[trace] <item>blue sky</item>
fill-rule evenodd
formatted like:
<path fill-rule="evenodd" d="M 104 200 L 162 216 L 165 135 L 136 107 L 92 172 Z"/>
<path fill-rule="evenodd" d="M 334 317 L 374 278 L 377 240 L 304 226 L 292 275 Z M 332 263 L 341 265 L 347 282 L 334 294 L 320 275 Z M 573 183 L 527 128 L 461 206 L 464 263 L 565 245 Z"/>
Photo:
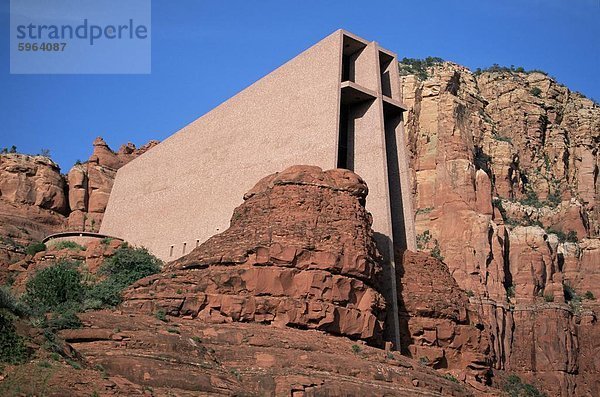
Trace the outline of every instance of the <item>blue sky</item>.
<path fill-rule="evenodd" d="M 501 0 L 341 1 L 308 0 L 298 1 L 256 1 L 152 0 L 152 73 L 148 75 L 9 75 L 9 0 L 0 0 L 0 23 L 3 33 L 0 42 L 0 147 L 16 145 L 20 152 L 37 153 L 45 147 L 66 173 L 77 159 L 86 160 L 91 153 L 93 138 L 102 135 L 114 150 L 127 141 L 140 145 L 151 139 L 162 140 L 338 28 L 343 28 L 367 39 L 377 41 L 402 57 L 436 56 L 462 64 L 473 69 L 497 63 L 545 70 L 568 87 L 600 101 L 600 0 Z"/>

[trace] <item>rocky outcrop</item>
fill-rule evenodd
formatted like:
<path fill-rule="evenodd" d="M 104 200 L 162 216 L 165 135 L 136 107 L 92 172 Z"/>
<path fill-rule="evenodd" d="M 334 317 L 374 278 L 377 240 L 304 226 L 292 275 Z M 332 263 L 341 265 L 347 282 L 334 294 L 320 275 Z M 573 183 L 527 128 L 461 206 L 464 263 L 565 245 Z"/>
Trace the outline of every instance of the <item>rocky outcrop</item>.
<path fill-rule="evenodd" d="M 295 166 L 265 178 L 244 196 L 245 202 L 235 210 L 228 230 L 211 238 L 187 255 L 169 265 L 164 273 L 139 281 L 125 296 L 124 309 L 148 314 L 161 310 L 173 316 L 187 316 L 209 324 L 236 321 L 268 323 L 320 330 L 378 343 L 381 338 L 385 305 L 383 298 L 375 288 L 381 269 L 380 257 L 372 240 L 371 219 L 364 207 L 367 187 L 360 177 L 350 171 L 338 169 L 323 172 L 319 167 Z"/>
<path fill-rule="evenodd" d="M 401 271 L 398 275 L 400 316 L 403 353 L 433 368 L 447 371 L 457 378 L 477 388 L 491 384 L 492 363 L 488 333 L 484 332 L 483 321 L 477 312 L 471 309 L 467 295 L 457 284 L 450 274 L 446 265 L 429 255 L 407 251 L 403 254 Z"/>
<path fill-rule="evenodd" d="M 32 156 L 20 154 L 1 154 L 0 159 L 0 198 L 10 203 L 29 206 L 34 206 L 64 215 L 68 214 L 68 203 L 66 197 L 66 184 L 60 173 L 59 166 L 46 156 Z"/>
<path fill-rule="evenodd" d="M 98 231 L 106 208 L 117 170 L 124 165 L 158 144 L 158 141 L 151 141 L 138 149 L 131 143 L 121 146 L 118 152 L 113 152 L 103 139 L 99 137 L 94 142 L 94 149 L 93 153 L 87 162 L 74 165 L 68 174 L 69 195 L 68 196 L 71 212 L 68 220 L 69 228 L 77 230 Z"/>
<path fill-rule="evenodd" d="M 404 122 L 411 153 L 412 189 L 414 193 L 418 247 L 443 260 L 459 286 L 470 295 L 470 307 L 477 312 L 488 336 L 490 348 L 484 355 L 498 372 L 516 373 L 553 395 L 593 395 L 600 385 L 583 368 L 580 357 L 595 349 L 595 343 L 582 344 L 580 333 L 587 335 L 595 328 L 596 287 L 578 272 L 586 268 L 592 281 L 598 266 L 598 155 L 600 111 L 598 105 L 558 84 L 542 73 L 520 73 L 508 70 L 495 70 L 474 75 L 466 68 L 446 62 L 430 68 L 426 79 L 422 81 L 411 75 L 402 77 L 403 99 L 410 109 Z"/>
<path fill-rule="evenodd" d="M 67 187 L 57 164 L 47 157 L 18 154 L 0 154 L 0 266 L 0 270 L 24 257 L 24 249 L 30 242 L 42 240 L 46 235 L 62 229 L 66 226 L 65 216 L 68 212 Z"/>

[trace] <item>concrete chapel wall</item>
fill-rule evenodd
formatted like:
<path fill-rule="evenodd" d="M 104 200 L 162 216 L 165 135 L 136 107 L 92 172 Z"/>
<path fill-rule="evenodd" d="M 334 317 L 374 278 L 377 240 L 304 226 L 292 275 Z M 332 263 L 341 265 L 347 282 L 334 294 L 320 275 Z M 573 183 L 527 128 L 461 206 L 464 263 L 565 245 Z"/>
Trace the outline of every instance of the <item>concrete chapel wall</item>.
<path fill-rule="evenodd" d="M 394 197 L 402 196 L 401 211 L 402 222 L 394 222 L 404 229 L 398 246 L 414 249 L 414 235 L 406 153 L 401 123 L 392 132 L 396 134 L 397 157 L 386 154 L 386 125 L 390 123 L 384 109 L 393 108 L 401 118 L 402 105 L 397 102 L 400 93 L 396 57 L 373 42 L 368 42 L 340 29 L 211 111 L 182 129 L 151 150 L 120 169 L 117 175 L 100 231 L 146 247 L 163 260 L 173 260 L 187 253 L 211 236 L 227 229 L 233 209 L 241 203 L 243 194 L 260 178 L 295 164 L 317 165 L 325 169 L 340 166 L 340 112 L 348 105 L 353 143 L 350 168 L 363 177 L 370 187 L 367 208 L 374 216 L 374 230 L 392 240 L 390 187 L 406 187 Z M 398 158 L 399 171 L 392 178 L 401 179 L 389 186 L 388 158 Z M 343 57 L 350 71 L 343 76 Z"/>

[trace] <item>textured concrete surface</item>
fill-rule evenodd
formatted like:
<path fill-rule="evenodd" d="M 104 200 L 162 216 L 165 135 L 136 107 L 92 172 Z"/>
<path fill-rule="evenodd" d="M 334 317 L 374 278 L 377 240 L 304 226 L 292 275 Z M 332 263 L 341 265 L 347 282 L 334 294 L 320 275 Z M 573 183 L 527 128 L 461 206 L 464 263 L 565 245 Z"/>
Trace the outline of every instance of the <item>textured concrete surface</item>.
<path fill-rule="evenodd" d="M 350 37 L 365 46 L 356 57 L 353 79 L 357 86 L 376 96 L 365 115 L 356 120 L 355 134 L 361 144 L 356 146 L 354 170 L 363 175 L 372 192 L 366 207 L 374 214 L 375 231 L 391 237 L 384 144 L 381 84 L 379 69 L 379 54 L 388 52 L 347 32 L 337 31 L 172 136 L 148 152 L 119 170 L 100 233 L 118 236 L 132 243 L 145 246 L 162 259 L 173 260 L 189 252 L 209 237 L 226 229 L 229 223 L 229 214 L 241 201 L 243 193 L 259 178 L 293 164 L 308 164 L 328 168 L 336 167 L 339 123 L 342 49 L 344 38 Z M 392 71 L 392 87 L 399 87 L 397 72 Z M 403 144 L 399 146 L 401 159 L 405 159 Z M 393 90 L 392 97 L 398 98 L 400 93 Z M 408 186 L 408 181 L 402 180 L 401 185 Z M 409 249 L 415 245 L 408 241 Z"/>

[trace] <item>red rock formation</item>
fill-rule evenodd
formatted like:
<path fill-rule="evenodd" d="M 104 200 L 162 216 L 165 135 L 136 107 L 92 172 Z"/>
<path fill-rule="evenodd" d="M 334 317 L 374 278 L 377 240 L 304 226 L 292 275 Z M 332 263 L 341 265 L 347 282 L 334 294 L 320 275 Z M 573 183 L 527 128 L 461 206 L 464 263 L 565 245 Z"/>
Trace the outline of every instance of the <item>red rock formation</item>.
<path fill-rule="evenodd" d="M 447 266 L 438 260 L 423 253 L 413 253 L 408 251 L 403 254 L 402 266 L 397 285 L 401 286 L 399 293 L 399 304 L 404 353 L 434 368 L 449 371 L 458 379 L 476 387 L 491 383 L 492 363 L 488 333 L 483 331 L 483 321 L 476 312 L 470 311 L 468 298 L 464 291 L 460 290 L 456 282 L 449 273 Z"/>
<path fill-rule="evenodd" d="M 64 215 L 68 213 L 68 206 L 65 194 L 66 189 L 64 180 L 61 175 L 58 165 L 48 158 L 41 156 L 33 156 L 18 154 L 1 154 L 0 159 L 0 197 L 11 203 L 38 207 L 56 212 Z"/>
<path fill-rule="evenodd" d="M 591 101 L 571 92 L 541 73 L 487 72 L 475 76 L 467 69 L 451 63 L 442 63 L 428 70 L 429 77 L 421 82 L 414 76 L 402 77 L 403 100 L 410 108 L 406 120 L 406 129 L 412 155 L 411 163 L 419 248 L 429 251 L 443 259 L 459 286 L 474 296 L 470 298 L 473 310 L 478 312 L 488 334 L 491 348 L 488 356 L 497 370 L 516 373 L 540 386 L 552 395 L 584 395 L 600 387 L 598 381 L 592 380 L 590 365 L 584 374 L 578 357 L 594 349 L 595 343 L 583 347 L 578 338 L 582 313 L 595 310 L 595 300 L 579 298 L 588 291 L 593 295 L 599 290 L 580 273 L 585 267 L 593 281 L 598 263 L 596 252 L 599 229 L 597 177 L 600 108 Z M 562 285 L 571 285 L 578 297 L 565 296 Z M 595 321 L 586 321 L 586 336 L 594 329 Z"/>
<path fill-rule="evenodd" d="M 126 295 L 125 309 L 150 313 L 162 310 L 173 316 L 187 316 L 211 323 L 236 321 L 269 323 L 321 330 L 377 343 L 381 337 L 385 304 L 382 297 L 374 288 L 381 269 L 380 259 L 372 239 L 371 219 L 363 205 L 368 189 L 358 175 L 349 171 L 337 169 L 323 172 L 319 167 L 295 166 L 262 179 L 245 197 L 245 202 L 235 210 L 228 230 L 213 237 L 184 257 L 170 264 L 164 273 L 138 282 Z"/>
<path fill-rule="evenodd" d="M 68 172 L 69 196 L 69 202 L 71 210 L 68 222 L 71 229 L 79 230 L 98 231 L 104 214 L 116 175 L 118 169 L 132 160 L 158 144 L 158 141 L 151 141 L 138 149 L 131 143 L 122 146 L 116 153 L 111 150 L 102 138 L 98 137 L 94 142 L 94 151 L 87 163 L 77 164 Z"/>
<path fill-rule="evenodd" d="M 39 241 L 48 234 L 61 230 L 65 227 L 65 220 L 64 215 L 68 213 L 68 205 L 66 197 L 66 184 L 60 173 L 59 167 L 47 157 L 18 154 L 0 154 L 0 270 L 5 269 L 7 265 L 23 258 L 24 254 L 23 248 L 33 241 Z"/>

